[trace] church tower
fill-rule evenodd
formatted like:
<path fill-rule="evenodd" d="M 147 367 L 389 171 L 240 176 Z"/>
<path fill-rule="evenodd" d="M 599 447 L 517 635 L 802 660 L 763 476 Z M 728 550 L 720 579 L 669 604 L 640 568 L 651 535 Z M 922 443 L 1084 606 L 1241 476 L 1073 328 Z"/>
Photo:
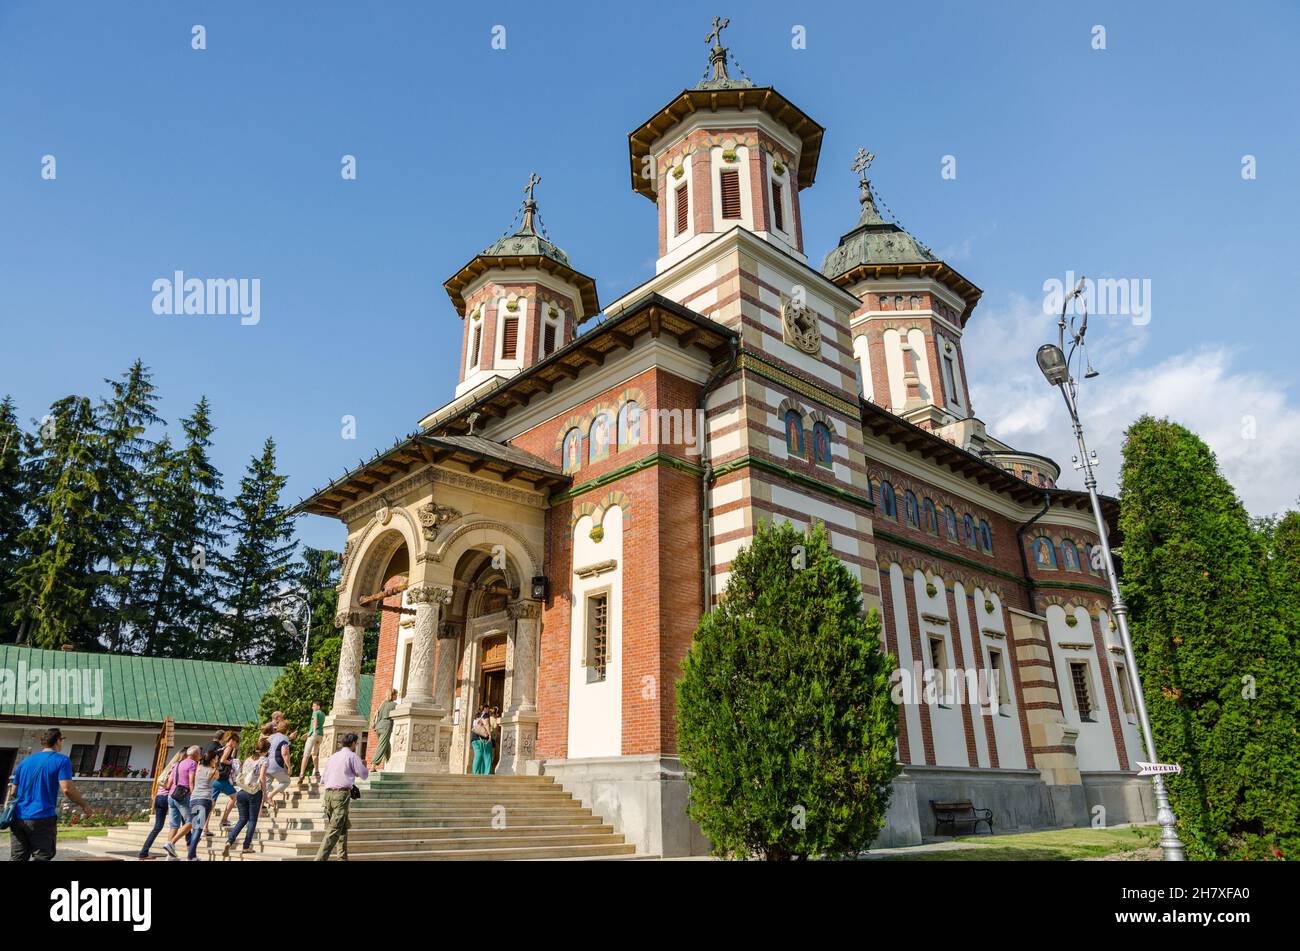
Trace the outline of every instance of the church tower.
<path fill-rule="evenodd" d="M 730 76 L 727 49 L 720 45 L 720 32 L 729 22 L 716 17 L 707 41 L 712 42 L 709 77 L 682 93 L 629 136 L 632 188 L 657 204 L 659 231 L 657 274 L 664 271 L 722 233 L 739 226 L 771 242 L 801 261 L 805 260 L 799 193 L 813 183 L 824 130 L 772 87 L 756 87 L 748 78 Z"/>
<path fill-rule="evenodd" d="M 947 430 L 973 417 L 961 345 L 962 331 L 982 292 L 896 223 L 883 219 L 867 171 L 874 156 L 860 148 L 852 167 L 859 175 L 860 216 L 857 224 L 826 257 L 821 272 L 862 301 L 850 319 L 850 327 L 863 397 L 924 428 L 942 432 L 965 447 L 973 441 L 973 449 L 981 449 L 982 427 L 956 426 L 960 434 Z"/>
<path fill-rule="evenodd" d="M 546 358 L 575 339 L 577 325 L 600 310 L 595 281 L 571 267 L 567 254 L 550 241 L 541 227 L 534 189 L 542 180 L 533 173 L 525 187 L 521 226 L 481 252 L 443 284 L 463 322 L 460 380 L 455 392 L 458 397 L 496 379 L 508 378 Z"/>

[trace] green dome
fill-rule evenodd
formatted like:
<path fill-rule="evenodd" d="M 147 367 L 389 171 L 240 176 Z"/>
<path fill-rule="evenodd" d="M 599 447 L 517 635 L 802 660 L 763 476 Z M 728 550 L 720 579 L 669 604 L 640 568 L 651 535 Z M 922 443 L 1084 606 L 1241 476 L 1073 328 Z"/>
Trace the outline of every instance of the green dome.
<path fill-rule="evenodd" d="M 861 265 L 926 263 L 940 261 L 931 250 L 897 224 L 884 221 L 877 210 L 869 182 L 862 180 L 860 198 L 862 209 L 857 227 L 842 237 L 838 246 L 827 255 L 821 269 L 823 274 L 833 279 Z"/>

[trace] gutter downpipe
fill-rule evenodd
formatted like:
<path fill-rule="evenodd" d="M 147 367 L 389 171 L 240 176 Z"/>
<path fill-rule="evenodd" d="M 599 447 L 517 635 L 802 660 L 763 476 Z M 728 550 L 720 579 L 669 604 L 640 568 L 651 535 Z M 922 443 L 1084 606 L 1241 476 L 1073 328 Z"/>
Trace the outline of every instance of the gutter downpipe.
<path fill-rule="evenodd" d="M 701 451 L 701 493 L 700 497 L 702 522 L 702 617 L 711 610 L 714 597 L 711 552 L 711 523 L 709 499 L 710 487 L 714 479 L 708 448 L 708 429 L 705 404 L 710 394 L 722 381 L 734 371 L 738 352 L 738 340 L 731 337 L 727 365 L 707 381 L 700 394 L 697 417 L 702 431 L 700 435 Z"/>
<path fill-rule="evenodd" d="M 1017 539 L 1023 575 L 1029 590 L 1030 609 L 1033 610 L 1034 606 L 1032 596 L 1032 590 L 1037 586 L 1030 573 L 1029 565 L 1024 544 L 1024 534 L 1040 519 L 1047 513 L 1051 506 L 1052 498 L 1051 489 L 1045 488 L 1043 508 L 1028 521 L 1022 524 L 1017 530 Z"/>

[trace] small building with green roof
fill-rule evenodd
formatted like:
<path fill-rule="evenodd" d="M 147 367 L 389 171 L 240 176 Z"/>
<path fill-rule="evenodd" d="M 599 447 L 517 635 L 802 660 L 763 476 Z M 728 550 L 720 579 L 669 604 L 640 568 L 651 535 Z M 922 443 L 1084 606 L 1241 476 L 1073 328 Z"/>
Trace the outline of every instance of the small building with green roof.
<path fill-rule="evenodd" d="M 167 717 L 174 719 L 174 746 L 203 744 L 219 729 L 239 728 L 257 718 L 258 703 L 285 668 L 197 660 L 40 649 L 0 643 L 0 800 L 7 791 L 11 769 L 27 755 L 39 751 L 43 731 L 57 726 L 65 733 L 63 752 L 71 758 L 79 787 L 94 805 L 147 804 L 158 745 Z M 369 709 L 373 675 L 363 675 L 359 685 L 361 709 Z"/>

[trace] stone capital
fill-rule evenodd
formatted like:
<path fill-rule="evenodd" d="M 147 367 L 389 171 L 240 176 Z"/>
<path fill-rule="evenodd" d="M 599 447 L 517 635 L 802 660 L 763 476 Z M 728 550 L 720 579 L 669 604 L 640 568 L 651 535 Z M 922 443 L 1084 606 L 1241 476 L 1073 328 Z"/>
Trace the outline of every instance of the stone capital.
<path fill-rule="evenodd" d="M 539 602 L 527 600 L 519 600 L 507 604 L 507 615 L 513 619 L 535 619 L 541 616 L 541 606 Z"/>
<path fill-rule="evenodd" d="M 407 593 L 410 601 L 417 604 L 432 603 L 444 606 L 450 604 L 454 593 L 451 587 L 420 582 L 408 588 Z"/>
<path fill-rule="evenodd" d="M 337 628 L 351 627 L 364 627 L 374 618 L 374 612 L 355 610 L 353 611 L 341 611 L 336 614 L 333 625 Z"/>

